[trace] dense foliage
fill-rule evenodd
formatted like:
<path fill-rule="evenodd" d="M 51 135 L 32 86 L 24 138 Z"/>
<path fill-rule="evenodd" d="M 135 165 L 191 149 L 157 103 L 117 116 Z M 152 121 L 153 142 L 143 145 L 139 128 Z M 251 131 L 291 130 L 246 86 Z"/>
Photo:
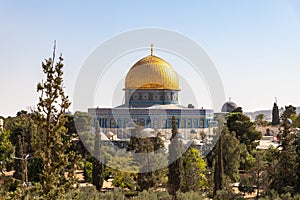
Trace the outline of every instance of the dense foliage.
<path fill-rule="evenodd" d="M 262 137 L 262 133 L 255 130 L 255 123 L 250 121 L 250 118 L 241 112 L 234 112 L 234 111 L 228 115 L 227 118 L 227 126 L 230 132 L 235 132 L 236 136 L 240 141 L 240 143 L 242 143 L 246 145 L 248 149 L 249 150 L 250 150 L 256 147 L 258 145 L 254 142 Z"/>

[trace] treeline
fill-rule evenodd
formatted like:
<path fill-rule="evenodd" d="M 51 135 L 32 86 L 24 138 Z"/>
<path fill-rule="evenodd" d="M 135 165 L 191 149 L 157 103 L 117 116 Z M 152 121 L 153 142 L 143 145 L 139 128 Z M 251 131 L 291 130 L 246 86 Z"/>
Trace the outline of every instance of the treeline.
<path fill-rule="evenodd" d="M 160 132 L 153 138 L 141 137 L 142 128 L 137 125 L 133 131 L 127 148 L 117 149 L 101 145 L 101 137 L 99 127 L 96 127 L 95 133 L 91 132 L 92 117 L 86 113 L 77 112 L 73 115 L 69 114 L 63 115 L 66 120 L 61 137 L 61 144 L 66 145 L 64 151 L 59 152 L 69 156 L 62 164 L 59 157 L 51 151 L 53 167 L 57 169 L 62 169 L 52 180 L 56 178 L 65 181 L 49 189 L 50 194 L 46 193 L 40 182 L 45 179 L 46 168 L 44 160 L 38 154 L 45 155 L 46 149 L 42 147 L 40 143 L 36 141 L 38 125 L 35 121 L 36 114 L 23 111 L 18 112 L 16 117 L 5 118 L 5 128 L 1 133 L 1 168 L 6 171 L 15 170 L 13 178 L 3 177 L 4 183 L 2 188 L 2 195 L 8 198 L 19 198 L 27 196 L 50 196 L 53 191 L 62 191 L 58 197 L 56 192 L 52 194 L 59 198 L 68 198 L 73 195 L 74 199 L 87 195 L 103 196 L 102 186 L 104 181 L 112 180 L 113 188 L 121 188 L 118 193 L 126 198 L 141 195 L 148 195 L 147 191 L 151 191 L 152 195 L 162 195 L 166 198 L 183 198 L 184 194 L 195 196 L 200 199 L 205 197 L 219 199 L 243 199 L 246 194 L 255 193 L 256 199 L 291 198 L 297 198 L 300 186 L 299 172 L 300 152 L 300 141 L 293 119 L 296 114 L 294 107 L 288 105 L 281 117 L 279 138 L 280 142 L 279 148 L 271 147 L 266 150 L 255 149 L 262 134 L 255 130 L 255 123 L 242 113 L 241 109 L 235 110 L 224 119 L 220 119 L 221 135 L 215 135 L 217 142 L 212 151 L 203 158 L 199 150 L 192 148 L 187 148 L 182 142 L 177 130 L 176 119 L 173 118 L 171 142 L 167 153 Z M 76 188 L 75 169 L 84 171 L 85 182 L 95 184 L 95 189 Z M 27 179 L 25 171 L 24 160 L 26 155 L 30 155 L 27 161 Z M 238 187 L 239 193 L 233 192 L 233 183 L 239 183 Z M 75 122 L 80 124 L 81 134 L 76 131 Z M 149 160 L 144 157 L 139 157 L 139 153 L 149 154 Z M 122 163 L 136 163 L 123 167 Z M 39 144 L 39 149 L 34 145 Z M 28 182 L 32 183 L 27 187 Z"/>

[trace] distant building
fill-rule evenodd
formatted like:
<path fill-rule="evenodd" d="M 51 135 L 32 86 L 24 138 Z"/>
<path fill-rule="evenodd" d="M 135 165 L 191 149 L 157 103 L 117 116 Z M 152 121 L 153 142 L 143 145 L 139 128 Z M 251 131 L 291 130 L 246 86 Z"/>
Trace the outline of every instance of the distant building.
<path fill-rule="evenodd" d="M 238 108 L 237 104 L 231 101 L 231 98 L 229 98 L 229 101 L 224 103 L 221 109 L 221 112 L 215 112 L 214 115 L 214 119 L 217 121 L 223 118 L 224 118 L 231 112 L 237 108 Z"/>
<path fill-rule="evenodd" d="M 229 101 L 225 103 L 222 107 L 221 111 L 224 113 L 229 113 L 236 109 L 237 107 L 237 106 L 233 101 L 232 103 L 231 98 L 229 98 Z"/>

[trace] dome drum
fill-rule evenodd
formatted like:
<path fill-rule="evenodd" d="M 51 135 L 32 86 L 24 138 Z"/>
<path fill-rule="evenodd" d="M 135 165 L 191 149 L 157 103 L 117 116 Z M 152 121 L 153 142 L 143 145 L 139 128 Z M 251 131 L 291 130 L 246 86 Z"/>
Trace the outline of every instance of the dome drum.
<path fill-rule="evenodd" d="M 142 89 L 139 89 L 135 90 L 126 90 L 125 94 L 126 96 L 126 100 L 125 104 L 129 106 L 130 107 L 149 107 L 155 105 L 176 104 L 178 104 L 178 91 L 174 90 L 156 90 Z"/>

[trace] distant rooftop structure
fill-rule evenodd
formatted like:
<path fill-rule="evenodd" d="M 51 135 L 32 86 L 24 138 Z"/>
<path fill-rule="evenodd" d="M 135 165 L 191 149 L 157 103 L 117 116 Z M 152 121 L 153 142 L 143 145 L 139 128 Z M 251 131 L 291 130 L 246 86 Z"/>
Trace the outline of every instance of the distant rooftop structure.
<path fill-rule="evenodd" d="M 281 149 L 281 147 L 279 147 L 279 143 L 277 138 L 274 136 L 264 136 L 260 139 L 262 140 L 259 140 L 259 145 L 255 148 L 257 149 L 266 150 L 270 147 L 272 146 L 273 147 L 278 148 L 278 146 L 280 151 Z"/>
<path fill-rule="evenodd" d="M 237 108 L 237 106 L 233 101 L 232 103 L 231 98 L 229 98 L 229 101 L 225 103 L 222 107 L 221 111 L 224 112 L 230 113 L 231 112 Z"/>

